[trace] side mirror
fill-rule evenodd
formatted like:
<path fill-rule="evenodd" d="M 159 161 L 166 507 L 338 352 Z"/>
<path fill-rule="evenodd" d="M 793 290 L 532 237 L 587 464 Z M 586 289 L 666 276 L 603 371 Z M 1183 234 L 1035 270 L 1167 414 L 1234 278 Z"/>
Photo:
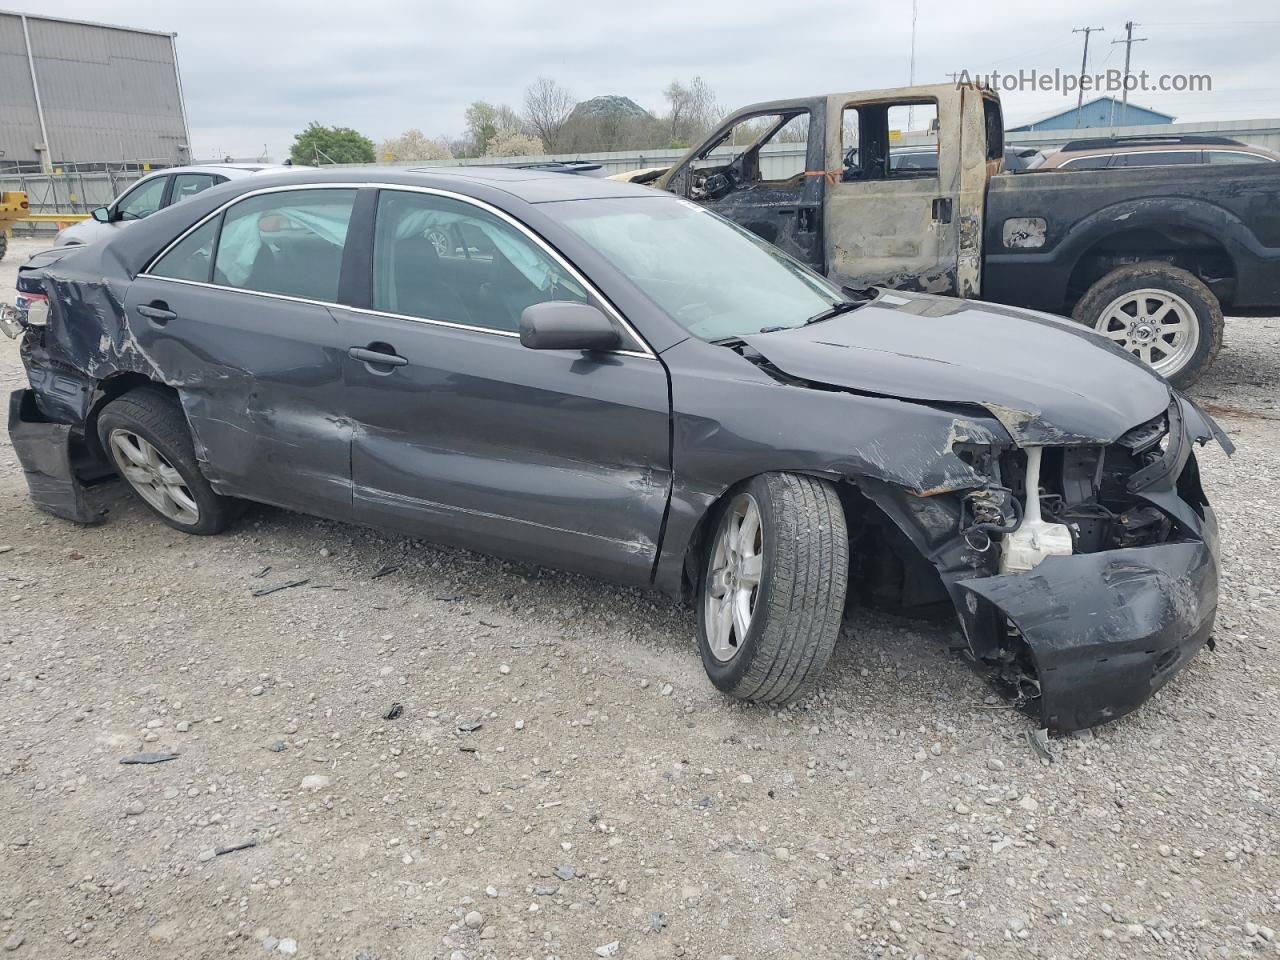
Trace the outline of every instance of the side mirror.
<path fill-rule="evenodd" d="M 528 306 L 520 317 L 520 338 L 522 345 L 530 349 L 557 350 L 607 351 L 619 348 L 622 344 L 622 338 L 611 320 L 599 309 L 591 305 L 568 301 L 549 301 Z"/>
<path fill-rule="evenodd" d="M 110 221 L 110 211 L 106 206 L 96 208 L 92 211 L 91 215 L 94 220 L 101 223 L 106 223 Z"/>

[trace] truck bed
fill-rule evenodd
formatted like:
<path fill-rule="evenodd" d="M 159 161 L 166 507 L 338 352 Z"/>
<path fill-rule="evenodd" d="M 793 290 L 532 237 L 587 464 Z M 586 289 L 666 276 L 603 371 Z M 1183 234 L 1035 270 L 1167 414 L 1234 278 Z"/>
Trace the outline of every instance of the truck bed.
<path fill-rule="evenodd" d="M 1164 260 L 1182 265 L 1194 262 L 1224 306 L 1243 313 L 1280 309 L 1280 162 L 1246 166 L 1186 165 L 1126 169 L 1026 171 L 996 175 L 989 180 L 985 212 L 982 299 L 1067 314 L 1074 302 L 1091 283 L 1116 265 L 1143 260 Z"/>

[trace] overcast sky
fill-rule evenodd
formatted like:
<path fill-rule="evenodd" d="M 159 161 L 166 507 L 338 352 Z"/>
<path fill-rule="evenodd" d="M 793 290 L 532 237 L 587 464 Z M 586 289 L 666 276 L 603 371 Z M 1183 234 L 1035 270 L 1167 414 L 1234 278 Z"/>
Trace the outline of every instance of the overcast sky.
<path fill-rule="evenodd" d="M 336 4 L 224 0 L 207 4 L 140 4 L 118 0 L 42 0 L 25 6 L 30 12 L 175 32 L 196 157 L 285 155 L 294 134 L 312 120 L 354 127 L 376 141 L 416 126 L 431 136 L 461 132 L 466 104 L 477 98 L 519 107 L 525 84 L 538 75 L 554 76 L 580 100 L 603 94 L 625 94 L 656 113 L 663 109 L 661 90 L 670 79 L 700 75 L 711 85 L 725 110 L 763 99 L 902 85 L 908 83 L 912 10 L 909 2 L 741 0 L 721 6 L 650 0 L 640 3 L 521 3 L 514 0 L 366 0 Z M 952 71 L 1079 70 L 1082 38 L 1070 30 L 1085 25 L 1106 27 L 1090 41 L 1090 70 L 1121 67 L 1124 19 L 1138 21 L 1133 67 L 1157 74 L 1210 74 L 1212 93 L 1132 93 L 1130 100 L 1188 120 L 1280 118 L 1280 7 L 1272 0 L 1241 0 L 1213 5 L 1187 0 L 1078 0 L 1072 5 L 919 0 L 916 34 L 916 82 L 944 82 Z M 1008 126 L 1074 104 L 1075 94 L 1004 92 Z"/>

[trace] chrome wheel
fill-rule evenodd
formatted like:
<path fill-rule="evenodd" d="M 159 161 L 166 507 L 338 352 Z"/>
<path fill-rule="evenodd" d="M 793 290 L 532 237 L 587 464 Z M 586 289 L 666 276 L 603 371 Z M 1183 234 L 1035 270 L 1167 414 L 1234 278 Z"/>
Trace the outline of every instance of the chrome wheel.
<path fill-rule="evenodd" d="M 199 520 L 199 507 L 180 474 L 154 446 L 142 437 L 128 430 L 117 429 L 110 432 L 109 441 L 112 454 L 120 473 L 147 503 L 168 519 L 184 525 L 195 525 Z"/>
<path fill-rule="evenodd" d="M 1184 299 L 1166 290 L 1156 289 L 1142 289 L 1124 294 L 1110 303 L 1100 314 L 1095 329 L 1166 377 L 1176 374 L 1195 354 L 1200 340 L 1200 324 L 1196 313 Z"/>
<path fill-rule="evenodd" d="M 432 229 L 426 233 L 426 237 L 434 247 L 438 256 L 448 256 L 453 252 L 451 242 L 448 236 L 443 230 L 437 229 Z"/>
<path fill-rule="evenodd" d="M 761 583 L 764 544 L 761 516 L 757 501 L 745 492 L 734 499 L 724 517 L 710 556 L 708 578 L 704 595 L 704 614 L 709 650 L 718 661 L 730 661 L 744 645 L 752 621 Z"/>

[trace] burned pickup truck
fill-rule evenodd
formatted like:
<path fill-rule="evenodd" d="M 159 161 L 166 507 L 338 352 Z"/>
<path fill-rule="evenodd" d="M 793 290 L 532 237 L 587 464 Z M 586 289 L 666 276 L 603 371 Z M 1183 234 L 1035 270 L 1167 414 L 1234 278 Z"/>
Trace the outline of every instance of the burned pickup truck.
<path fill-rule="evenodd" d="M 162 522 L 193 535 L 223 531 L 250 500 L 590 574 L 694 599 L 700 659 L 717 688 L 748 700 L 782 705 L 812 687 L 841 635 L 848 603 L 954 618 L 963 655 L 1029 713 L 1057 732 L 1098 723 L 1134 710 L 1209 641 L 1218 601 L 1217 525 L 1199 480 L 1195 443 L 1227 442 L 1208 416 L 1133 357 L 1079 325 L 1046 315 L 919 293 L 845 292 L 755 235 L 687 201 L 649 188 L 541 171 L 468 168 L 443 171 L 347 170 L 260 177 L 213 187 L 99 244 L 48 251 L 27 264 L 19 278 L 26 306 L 3 317 L 18 336 L 30 386 L 11 395 L 9 432 L 37 507 L 81 523 L 98 518 L 87 483 L 118 473 Z"/>
<path fill-rule="evenodd" d="M 1280 312 L 1280 164 L 1197 165 L 1004 172 L 1003 120 L 997 95 L 965 83 L 848 93 L 755 104 L 737 111 L 661 176 L 652 182 L 746 226 L 841 285 L 912 290 L 997 302 L 1067 315 L 1105 335 L 1182 388 L 1195 381 L 1212 362 L 1223 340 L 1223 307 L 1237 313 Z"/>

